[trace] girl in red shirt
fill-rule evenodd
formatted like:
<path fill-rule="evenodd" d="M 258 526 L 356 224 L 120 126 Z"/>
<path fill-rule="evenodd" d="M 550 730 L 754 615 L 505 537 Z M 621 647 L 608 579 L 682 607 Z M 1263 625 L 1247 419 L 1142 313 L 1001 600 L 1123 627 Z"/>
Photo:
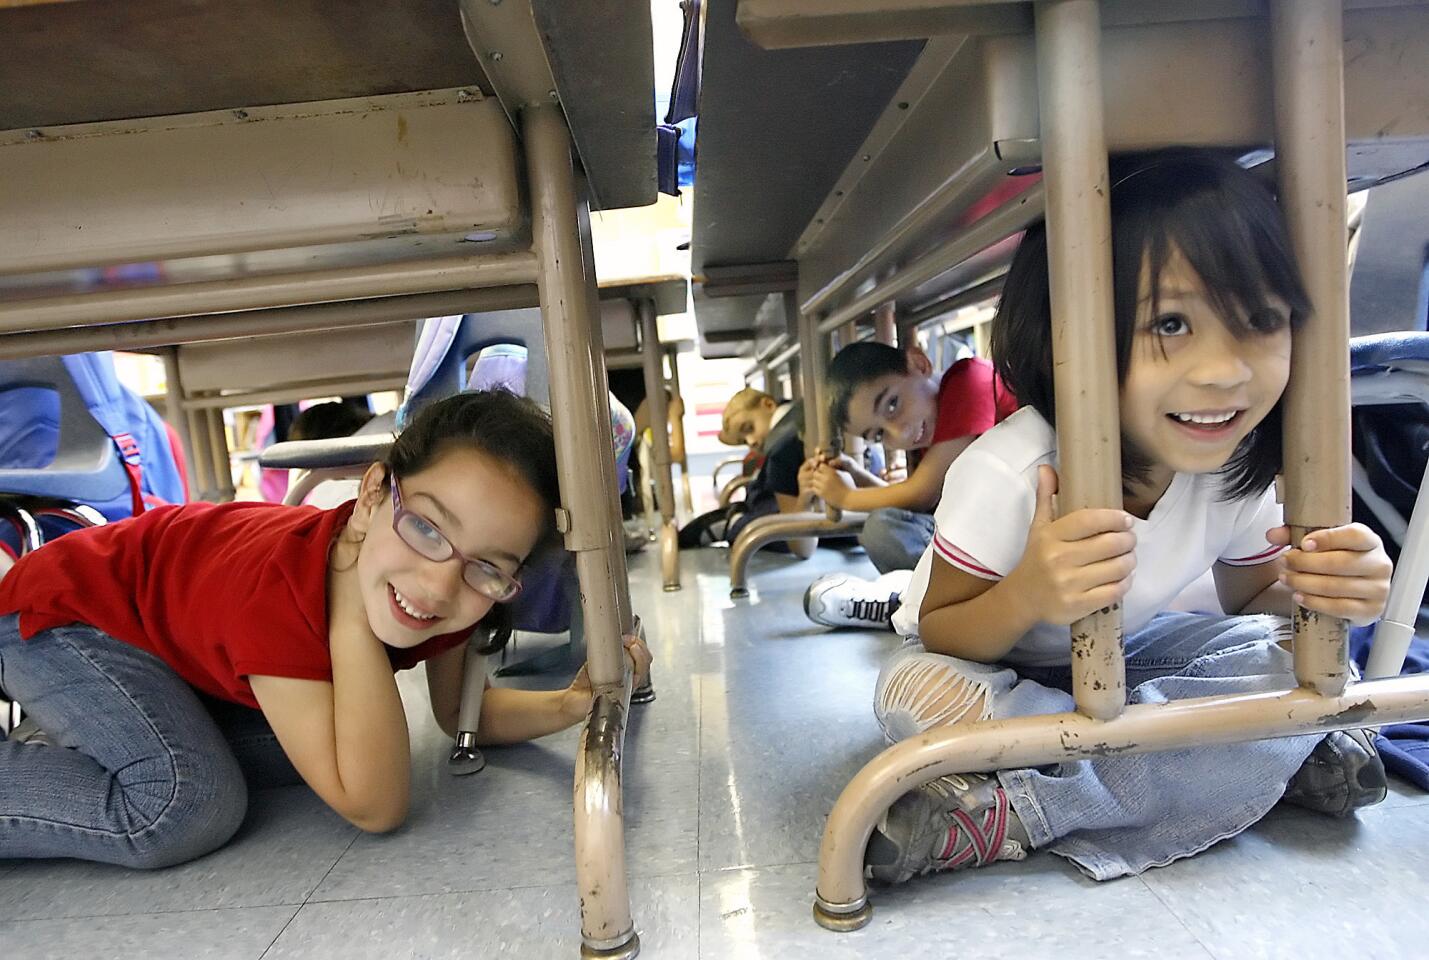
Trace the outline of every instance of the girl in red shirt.
<path fill-rule="evenodd" d="M 212 714 L 261 714 L 296 773 L 342 816 L 365 831 L 390 831 L 406 818 L 411 748 L 394 672 L 425 661 L 434 718 L 454 736 L 468 636 L 475 625 L 491 628 L 517 594 L 526 559 L 552 536 L 558 496 L 551 422 L 533 402 L 503 392 L 461 394 L 425 408 L 395 442 L 387 460 L 368 469 L 356 500 L 329 511 L 249 502 L 159 507 L 133 519 L 68 535 L 21 559 L 0 582 L 0 683 L 46 734 L 23 743 L 0 739 L 0 858 L 73 857 L 139 867 L 160 867 L 199 857 L 226 842 L 242 821 L 248 803 L 244 770 Z M 583 719 L 590 706 L 591 686 L 583 669 L 569 687 L 554 692 L 492 688 L 483 699 L 479 734 L 486 743 L 518 742 L 561 730 Z M 633 638 L 626 643 L 638 675 L 648 670 L 649 652 Z"/>

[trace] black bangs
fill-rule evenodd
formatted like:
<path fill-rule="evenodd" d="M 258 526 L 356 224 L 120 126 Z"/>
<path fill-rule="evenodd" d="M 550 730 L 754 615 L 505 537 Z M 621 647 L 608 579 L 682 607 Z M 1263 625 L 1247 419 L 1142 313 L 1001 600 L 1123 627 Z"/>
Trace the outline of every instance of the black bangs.
<path fill-rule="evenodd" d="M 906 374 L 910 370 L 907 354 L 899 348 L 871 341 L 862 341 L 845 346 L 834 356 L 827 369 L 827 384 L 830 396 L 830 412 L 833 422 L 841 431 L 849 422 L 849 408 L 854 392 L 863 385 L 884 376 Z"/>
<path fill-rule="evenodd" d="M 1111 195 L 1118 302 L 1116 306 L 1119 328 L 1124 318 L 1134 321 L 1141 265 L 1147 265 L 1153 293 L 1169 260 L 1179 252 L 1202 281 L 1207 299 L 1233 333 L 1240 337 L 1264 330 L 1271 296 L 1280 299 L 1290 310 L 1288 320 L 1294 328 L 1310 313 L 1309 300 L 1299 276 L 1280 210 L 1269 190 L 1230 159 L 1179 149 L 1116 164 Z"/>

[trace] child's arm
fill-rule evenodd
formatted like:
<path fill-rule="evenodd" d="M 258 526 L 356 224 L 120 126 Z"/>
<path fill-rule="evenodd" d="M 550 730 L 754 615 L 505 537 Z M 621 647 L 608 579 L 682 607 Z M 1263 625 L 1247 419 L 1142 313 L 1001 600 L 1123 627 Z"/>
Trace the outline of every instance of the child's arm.
<path fill-rule="evenodd" d="M 929 587 L 920 610 L 919 634 L 924 647 L 930 651 L 982 662 L 1000 661 L 1035 623 L 1042 622 L 1069 624 L 1124 597 L 1135 565 L 1135 535 L 1130 531 L 1131 517 L 1121 509 L 1083 509 L 1054 520 L 1052 497 L 1056 490 L 1056 473 L 1050 466 L 1039 467 L 1036 506 L 1024 552 L 1016 567 L 999 582 L 979 578 L 953 567 L 935 554 Z"/>
<path fill-rule="evenodd" d="M 864 468 L 855 458 L 846 453 L 840 454 L 836 459 L 822 453 L 807 461 L 805 466 L 812 470 L 827 465 L 838 471 L 845 473 L 851 478 L 856 488 L 887 486 L 887 481 Z M 801 468 L 801 477 L 804 476 L 804 468 Z"/>
<path fill-rule="evenodd" d="M 1290 550 L 1272 562 L 1250 567 L 1216 564 L 1214 571 L 1218 595 L 1226 612 L 1247 613 L 1272 613 L 1289 616 L 1296 602 L 1313 611 L 1347 619 L 1357 626 L 1374 622 L 1384 611 L 1393 567 L 1377 534 L 1362 524 L 1356 523 L 1315 532 L 1304 539 L 1301 548 Z M 1281 526 L 1267 532 L 1267 541 L 1280 545 L 1290 544 L 1289 527 Z"/>
<path fill-rule="evenodd" d="M 987 663 L 1000 661 L 1037 621 L 1027 604 L 1018 602 L 1015 589 L 1008 580 L 994 581 L 978 578 L 954 567 L 934 553 L 929 583 L 919 614 L 919 635 L 924 647 L 931 652 Z"/>
<path fill-rule="evenodd" d="M 841 509 L 864 512 L 885 508 L 899 508 L 930 513 L 939 502 L 946 473 L 954 461 L 977 437 L 970 435 L 936 443 L 928 449 L 911 476 L 903 482 L 851 489 L 839 475 L 834 466 L 825 464 L 807 473 L 807 486 L 828 503 Z"/>
<path fill-rule="evenodd" d="M 1285 569 L 1285 559 L 1282 555 L 1264 563 L 1247 567 L 1217 562 L 1212 569 L 1218 599 L 1222 610 L 1229 614 L 1271 613 L 1289 617 L 1293 603 L 1290 590 L 1278 581 L 1279 576 Z"/>
<path fill-rule="evenodd" d="M 255 675 L 248 678 L 257 701 L 296 770 L 324 801 L 347 820 L 365 831 L 382 832 L 396 828 L 405 818 L 409 801 L 410 749 L 404 712 L 386 649 L 370 630 L 334 624 L 330 632 L 332 682 Z"/>
<path fill-rule="evenodd" d="M 533 691 L 488 685 L 483 697 L 477 739 L 481 745 L 497 745 L 524 742 L 562 730 L 584 719 L 589 714 L 592 692 L 587 672 L 584 665 L 569 687 L 552 691 Z M 466 648 L 462 646 L 446 652 L 428 661 L 426 667 L 434 717 L 447 736 L 456 737 Z M 625 637 L 625 649 L 633 665 L 636 687 L 641 686 L 648 675 L 651 659 L 648 649 L 637 637 Z"/>

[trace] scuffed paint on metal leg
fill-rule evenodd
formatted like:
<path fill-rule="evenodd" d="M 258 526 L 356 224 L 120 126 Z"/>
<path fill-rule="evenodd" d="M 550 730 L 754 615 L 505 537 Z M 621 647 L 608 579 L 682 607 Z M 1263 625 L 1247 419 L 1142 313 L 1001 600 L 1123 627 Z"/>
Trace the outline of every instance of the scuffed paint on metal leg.
<path fill-rule="evenodd" d="M 623 837 L 622 755 L 631 684 L 629 673 L 621 686 L 598 693 L 580 740 L 575 779 L 575 841 L 578 873 L 581 877 L 582 949 L 582 957 L 634 957 L 640 949 L 628 905 Z"/>

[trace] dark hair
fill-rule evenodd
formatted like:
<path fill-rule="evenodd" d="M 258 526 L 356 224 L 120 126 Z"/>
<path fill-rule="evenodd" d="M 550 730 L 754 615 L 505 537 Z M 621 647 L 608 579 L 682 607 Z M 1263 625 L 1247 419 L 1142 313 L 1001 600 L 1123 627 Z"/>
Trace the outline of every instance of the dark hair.
<path fill-rule="evenodd" d="M 460 393 L 423 407 L 397 437 L 384 464 L 389 476 L 405 477 L 422 471 L 452 449 L 473 449 L 497 460 L 531 489 L 541 501 L 545 522 L 533 556 L 555 547 L 555 513 L 560 504 L 553 431 L 549 416 L 531 400 L 500 389 Z M 489 641 L 479 652 L 491 654 L 503 647 L 511 632 L 511 613 L 507 606 L 498 602 L 482 620 L 479 626 L 489 633 Z"/>
<path fill-rule="evenodd" d="M 1271 294 L 1288 304 L 1292 330 L 1310 314 L 1310 304 L 1293 256 L 1282 214 L 1271 192 L 1256 177 L 1229 159 L 1198 150 L 1174 149 L 1114 162 L 1111 168 L 1113 289 L 1118 384 L 1125 383 L 1134 336 L 1142 266 L 1148 267 L 1154 313 L 1160 274 L 1178 250 L 1201 280 L 1211 305 L 1237 337 L 1257 331 Z M 1000 377 L 1022 402 L 1032 406 L 1050 423 L 1055 424 L 1051 320 L 1045 223 L 1029 227 L 1010 265 L 992 327 L 990 350 Z M 1222 497 L 1232 501 L 1260 493 L 1272 482 L 1282 463 L 1281 403 L 1277 402 L 1222 469 Z M 1149 457 L 1122 436 L 1123 483 L 1145 479 L 1151 467 Z"/>
<path fill-rule="evenodd" d="M 903 350 L 886 344 L 870 341 L 851 343 L 844 347 L 834 356 L 827 369 L 828 388 L 831 396 L 830 409 L 833 424 L 840 430 L 849 423 L 849 408 L 854 392 L 861 386 L 886 375 L 902 375 L 910 372 L 907 353 Z"/>
<path fill-rule="evenodd" d="M 372 413 L 342 401 L 330 401 L 313 405 L 301 411 L 293 420 L 288 433 L 288 440 L 311 440 L 337 438 L 350 436 L 372 419 Z"/>

